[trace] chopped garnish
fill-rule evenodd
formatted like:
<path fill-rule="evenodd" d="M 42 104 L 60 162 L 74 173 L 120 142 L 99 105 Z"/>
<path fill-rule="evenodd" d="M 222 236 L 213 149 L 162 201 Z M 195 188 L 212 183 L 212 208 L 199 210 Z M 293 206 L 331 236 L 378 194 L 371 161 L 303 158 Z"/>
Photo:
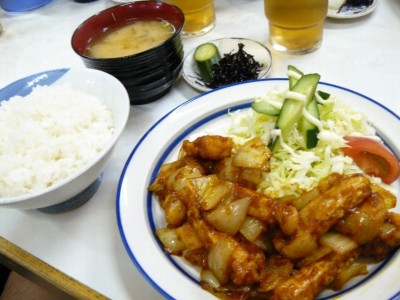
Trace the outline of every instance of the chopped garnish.
<path fill-rule="evenodd" d="M 205 85 L 210 88 L 215 88 L 229 84 L 234 83 L 241 82 L 257 78 L 259 73 L 260 69 L 263 65 L 254 59 L 254 56 L 250 54 L 243 50 L 245 44 L 239 43 L 238 46 L 239 48 L 237 52 L 224 54 L 218 64 L 214 64 L 212 68 L 212 80 Z"/>

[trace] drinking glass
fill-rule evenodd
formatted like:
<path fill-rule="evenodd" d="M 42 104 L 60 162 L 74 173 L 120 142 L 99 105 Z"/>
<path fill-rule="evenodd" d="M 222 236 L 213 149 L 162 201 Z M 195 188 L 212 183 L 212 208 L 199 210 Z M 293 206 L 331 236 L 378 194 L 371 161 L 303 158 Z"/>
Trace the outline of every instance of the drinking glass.
<path fill-rule="evenodd" d="M 302 54 L 314 51 L 320 47 L 322 43 L 324 22 L 327 14 L 328 4 L 328 0 L 264 0 L 264 4 L 265 14 L 268 20 L 269 26 L 269 36 L 272 47 L 279 51 L 294 54 Z"/>
<path fill-rule="evenodd" d="M 210 31 L 214 28 L 215 24 L 215 13 L 214 0 L 167 0 L 172 4 L 178 7 L 183 11 L 185 18 L 185 24 L 183 28 L 183 36 L 189 37 L 202 35 Z"/>

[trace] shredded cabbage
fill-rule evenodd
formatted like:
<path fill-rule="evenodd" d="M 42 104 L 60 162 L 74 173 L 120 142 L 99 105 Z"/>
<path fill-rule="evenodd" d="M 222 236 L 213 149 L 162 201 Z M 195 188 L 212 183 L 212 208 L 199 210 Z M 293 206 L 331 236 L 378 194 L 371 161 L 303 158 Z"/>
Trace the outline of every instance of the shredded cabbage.
<path fill-rule="evenodd" d="M 288 139 L 278 152 L 274 154 L 270 161 L 271 171 L 264 174 L 262 182 L 259 186 L 258 190 L 273 198 L 278 198 L 286 196 L 296 196 L 315 187 L 321 179 L 334 172 L 341 174 L 350 174 L 363 172 L 355 165 L 350 157 L 344 156 L 339 149 L 345 145 L 344 136 L 349 135 L 372 136 L 376 137 L 374 128 L 369 124 L 365 115 L 354 110 L 338 98 L 332 96 L 320 106 L 320 114 L 321 124 L 319 124 L 318 145 L 312 149 L 303 149 L 304 142 L 296 127 Z M 278 134 L 274 128 L 277 117 L 264 115 L 250 109 L 231 112 L 231 122 L 227 133 L 234 139 L 236 143 L 241 144 L 254 137 L 260 137 L 267 145 Z M 283 102 L 286 91 L 271 90 L 265 97 L 255 99 L 258 101 Z"/>

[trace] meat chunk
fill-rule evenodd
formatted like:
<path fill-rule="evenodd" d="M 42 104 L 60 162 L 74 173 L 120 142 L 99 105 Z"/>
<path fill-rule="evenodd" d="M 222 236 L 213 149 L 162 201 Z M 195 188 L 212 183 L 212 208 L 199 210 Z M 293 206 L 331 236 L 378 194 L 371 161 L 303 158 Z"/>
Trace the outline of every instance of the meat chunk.
<path fill-rule="evenodd" d="M 387 211 L 386 209 L 385 200 L 378 194 L 373 194 L 357 207 L 351 210 L 345 217 L 338 221 L 335 227 L 336 230 L 350 237 L 361 246 L 369 242 L 377 236 L 386 218 Z"/>
<path fill-rule="evenodd" d="M 359 174 L 351 176 L 344 176 L 335 181 L 334 185 L 317 198 L 309 203 L 305 208 L 300 211 L 300 218 L 304 228 L 319 238 L 324 233 L 350 210 L 358 205 L 371 194 L 370 181 L 362 175 Z"/>
<path fill-rule="evenodd" d="M 296 300 L 294 299 L 310 300 L 314 299 L 325 287 L 332 283 L 338 274 L 352 264 L 359 255 L 359 250 L 357 249 L 344 255 L 340 255 L 334 252 L 333 252 L 322 259 L 312 264 L 306 266 L 302 268 L 294 275 L 274 289 L 272 300 Z"/>
<path fill-rule="evenodd" d="M 219 160 L 224 158 L 230 156 L 234 145 L 232 139 L 230 138 L 220 136 L 207 135 L 198 138 L 192 142 L 187 140 L 184 141 L 182 146 L 183 150 L 188 156 L 200 158 L 205 159 Z"/>
<path fill-rule="evenodd" d="M 351 176 L 345 176 L 338 179 L 332 186 L 303 208 L 300 212 L 300 222 L 299 229 L 294 237 L 286 237 L 283 235 L 278 235 L 274 240 L 274 245 L 280 253 L 291 259 L 298 259 L 310 255 L 313 251 L 317 249 L 317 240 L 351 209 L 359 204 L 371 194 L 370 183 L 368 179 L 360 175 L 355 175 Z"/>
<path fill-rule="evenodd" d="M 387 219 L 383 225 L 381 226 L 379 234 L 371 241 L 362 247 L 362 252 L 363 256 L 373 258 L 377 261 L 381 261 L 392 251 L 400 246 L 400 214 L 390 212 Z"/>

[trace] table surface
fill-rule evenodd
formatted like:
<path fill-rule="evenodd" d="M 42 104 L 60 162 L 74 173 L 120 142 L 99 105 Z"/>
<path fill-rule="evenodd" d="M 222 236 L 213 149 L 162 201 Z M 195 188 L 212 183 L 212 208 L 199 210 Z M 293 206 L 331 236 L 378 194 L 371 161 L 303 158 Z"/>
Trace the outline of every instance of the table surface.
<path fill-rule="evenodd" d="M 74 211 L 57 215 L 45 214 L 35 210 L 27 211 L 0 208 L 0 235 L 43 261 L 111 299 L 159 299 L 163 298 L 141 275 L 130 260 L 121 241 L 116 218 L 116 194 L 118 182 L 123 166 L 135 145 L 152 124 L 175 107 L 200 93 L 184 83 L 183 77 L 178 79 L 171 92 L 156 102 L 140 106 L 132 106 L 129 121 L 122 137 L 104 174 L 104 178 L 99 190 L 89 202 Z M 400 33 L 400 2 L 396 0 L 383 0 L 373 13 L 364 17 L 348 20 L 328 18 L 325 23 L 324 38 L 321 48 L 315 52 L 304 55 L 288 55 L 272 51 L 273 65 L 270 77 L 286 77 L 287 64 L 292 64 L 305 71 L 321 73 L 322 81 L 350 88 L 376 100 L 400 115 L 400 97 L 397 89 L 400 82 Z M 107 0 L 101 0 L 84 4 L 66 0 L 55 0 L 48 5 L 28 13 L 10 13 L 0 10 L 0 21 L 5 29 L 0 38 L 0 88 L 20 78 L 46 70 L 68 67 L 82 67 L 83 63 L 70 47 L 70 39 L 75 28 L 88 17 L 117 3 Z M 201 43 L 221 37 L 242 37 L 254 39 L 268 46 L 268 27 L 264 14 L 262 0 L 215 0 L 217 21 L 216 26 L 211 32 L 203 36 L 184 40 L 184 49 L 186 53 Z"/>

